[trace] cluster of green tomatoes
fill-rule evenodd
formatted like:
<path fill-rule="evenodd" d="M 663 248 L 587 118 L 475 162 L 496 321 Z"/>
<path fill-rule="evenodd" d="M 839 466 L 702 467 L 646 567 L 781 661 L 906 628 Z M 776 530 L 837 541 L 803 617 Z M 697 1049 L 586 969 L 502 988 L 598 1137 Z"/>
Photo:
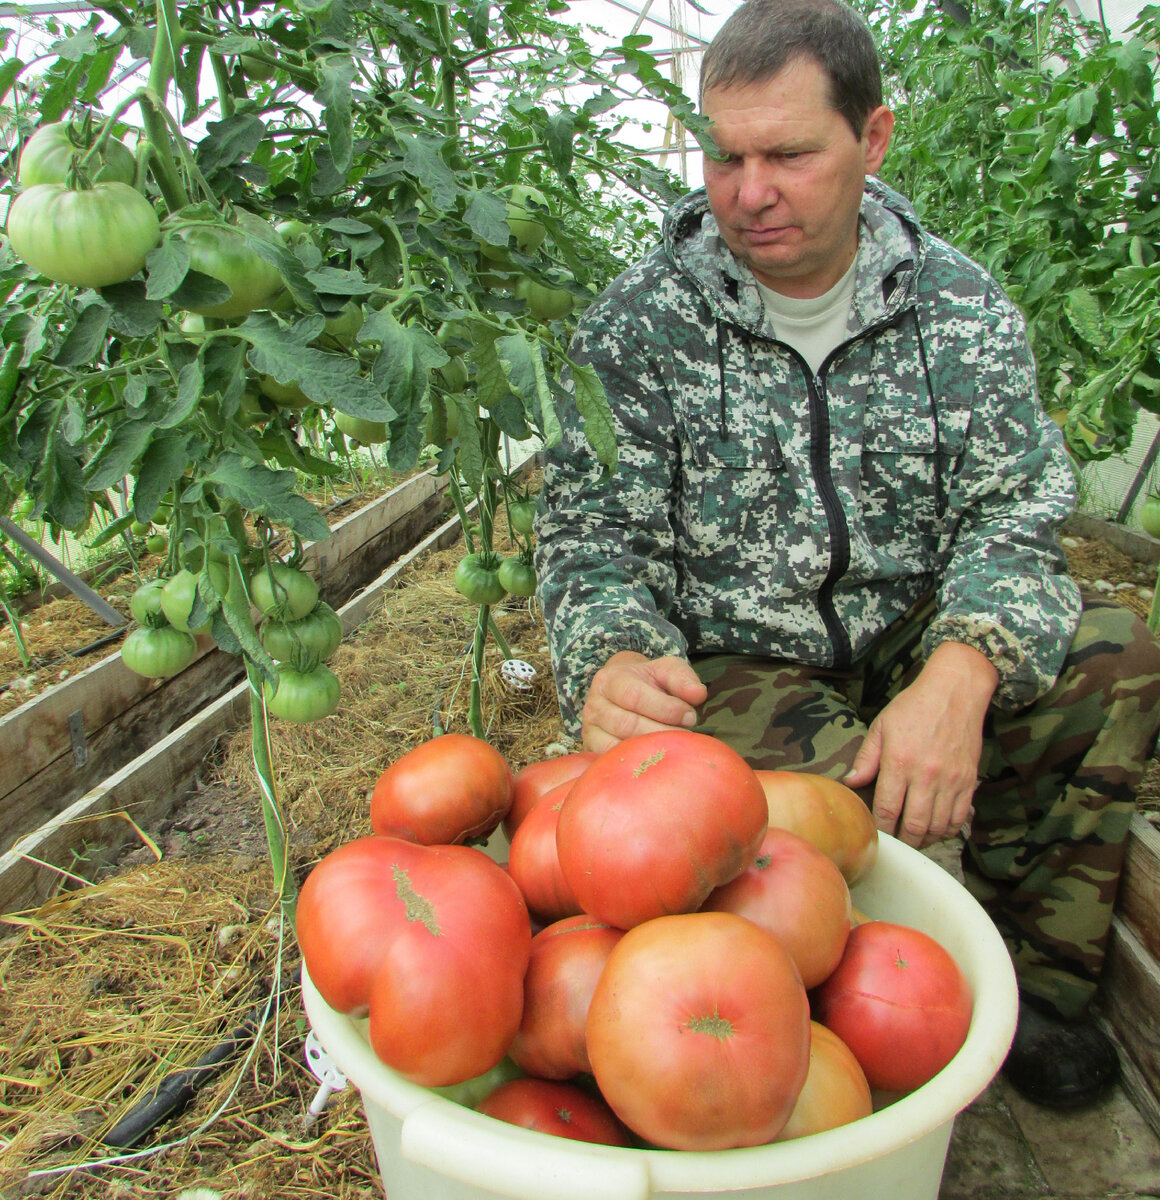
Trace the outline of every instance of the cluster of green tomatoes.
<path fill-rule="evenodd" d="M 318 585 L 309 573 L 276 561 L 255 572 L 246 585 L 249 600 L 260 614 L 259 636 L 263 647 L 278 667 L 277 684 L 264 683 L 267 710 L 274 716 L 303 724 L 327 716 L 337 708 L 341 685 L 327 664 L 344 637 L 342 622 L 335 610 L 319 597 Z M 123 643 L 121 656 L 128 669 L 148 678 L 167 678 L 185 669 L 197 654 L 197 635 L 209 633 L 211 626 L 203 596 L 199 599 L 199 576 L 185 566 L 167 578 L 150 580 L 136 589 L 129 606 L 137 625 Z M 213 590 L 221 597 L 232 587 L 228 563 L 211 559 L 205 564 Z"/>

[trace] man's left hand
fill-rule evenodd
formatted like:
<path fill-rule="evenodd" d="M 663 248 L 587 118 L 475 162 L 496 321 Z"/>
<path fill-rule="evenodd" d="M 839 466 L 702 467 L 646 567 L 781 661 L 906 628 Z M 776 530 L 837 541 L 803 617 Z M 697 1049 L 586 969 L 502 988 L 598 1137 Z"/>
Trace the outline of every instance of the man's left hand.
<path fill-rule="evenodd" d="M 864 787 L 877 777 L 872 808 L 878 828 L 915 847 L 925 847 L 956 834 L 969 818 L 982 749 L 982 732 L 986 713 L 998 681 L 998 672 L 985 656 L 963 643 L 946 642 L 939 645 L 931 654 L 917 679 L 888 703 L 872 723 L 851 771 L 842 781 L 852 788 Z"/>

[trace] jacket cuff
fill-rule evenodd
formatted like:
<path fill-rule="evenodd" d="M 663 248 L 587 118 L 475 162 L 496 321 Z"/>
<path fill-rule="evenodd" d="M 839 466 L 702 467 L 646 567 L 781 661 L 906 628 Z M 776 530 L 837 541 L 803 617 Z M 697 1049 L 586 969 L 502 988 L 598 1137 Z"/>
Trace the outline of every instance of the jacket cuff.
<path fill-rule="evenodd" d="M 686 656 L 687 643 L 667 622 L 665 631 L 647 625 L 626 629 L 607 628 L 585 632 L 575 637 L 552 663 L 565 731 L 573 737 L 580 738 L 582 708 L 595 675 L 610 658 L 623 651 L 636 651 L 651 659 L 669 656 Z"/>
<path fill-rule="evenodd" d="M 998 671 L 999 679 L 992 701 L 997 708 L 1007 711 L 1016 711 L 1032 703 L 1053 685 L 1056 676 L 1044 673 L 1025 652 L 1019 639 L 990 616 L 980 614 L 936 617 L 924 633 L 922 645 L 924 656 L 928 657 L 938 645 L 948 641 L 966 644 L 984 655 Z"/>

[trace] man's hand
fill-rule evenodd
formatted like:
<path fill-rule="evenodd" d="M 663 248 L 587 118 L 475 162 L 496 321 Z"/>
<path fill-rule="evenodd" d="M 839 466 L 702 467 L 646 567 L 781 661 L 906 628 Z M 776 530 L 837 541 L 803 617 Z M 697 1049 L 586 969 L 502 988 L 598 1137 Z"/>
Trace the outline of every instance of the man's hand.
<path fill-rule="evenodd" d="M 595 674 L 582 711 L 582 744 L 587 751 L 602 752 L 628 737 L 669 728 L 689 728 L 696 723 L 696 706 L 705 702 L 707 690 L 687 661 L 677 657 L 650 659 L 636 651 L 621 651 L 611 657 Z"/>
<path fill-rule="evenodd" d="M 842 781 L 852 788 L 864 787 L 877 776 L 873 806 L 877 827 L 916 847 L 927 846 L 957 833 L 969 818 L 982 747 L 982 732 L 987 710 L 999 678 L 996 669 L 981 653 L 961 643 L 946 642 L 934 649 L 918 678 L 891 701 L 872 723 L 850 773 Z"/>

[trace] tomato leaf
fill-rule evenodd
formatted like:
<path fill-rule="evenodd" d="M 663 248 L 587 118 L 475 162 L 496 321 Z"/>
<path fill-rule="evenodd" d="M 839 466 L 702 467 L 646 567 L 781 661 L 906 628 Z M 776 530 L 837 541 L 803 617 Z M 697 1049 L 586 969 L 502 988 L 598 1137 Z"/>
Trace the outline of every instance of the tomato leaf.
<path fill-rule="evenodd" d="M 270 471 L 230 454 L 223 454 L 203 478 L 219 485 L 224 496 L 235 501 L 244 509 L 266 515 L 273 522 L 286 525 L 301 538 L 319 540 L 328 536 L 329 528 L 325 520 L 310 502 L 296 493 L 296 474 L 290 469 Z"/>
<path fill-rule="evenodd" d="M 394 419 L 397 413 L 381 390 L 360 374 L 360 364 L 356 358 L 322 351 L 304 344 L 299 330 L 282 330 L 270 313 L 252 313 L 236 331 L 250 343 L 249 361 L 259 373 L 271 375 L 282 384 L 297 384 L 312 401 L 319 404 L 328 404 L 349 415 L 379 421 Z"/>
<path fill-rule="evenodd" d="M 154 438 L 141 456 L 133 492 L 133 511 L 138 520 L 146 522 L 152 518 L 162 498 L 181 477 L 192 456 L 190 447 L 199 441 L 186 431 L 175 430 Z"/>
<path fill-rule="evenodd" d="M 114 485 L 131 472 L 132 467 L 152 438 L 154 427 L 153 419 L 148 418 L 123 421 L 112 429 L 104 442 L 89 461 L 85 470 L 85 480 L 88 486 L 95 490 L 101 490 Z"/>
<path fill-rule="evenodd" d="M 562 179 L 566 178 L 571 169 L 573 158 L 573 141 L 575 122 L 572 112 L 568 110 L 561 110 L 553 115 L 549 120 L 546 131 L 546 144 L 550 161 Z"/>
<path fill-rule="evenodd" d="M 513 391 L 522 398 L 525 410 L 537 425 L 546 446 L 557 445 L 561 439 L 562 432 L 548 386 L 542 351 L 538 340 L 533 341 L 528 334 L 520 333 L 500 337 L 496 342 L 500 364 Z"/>
<path fill-rule="evenodd" d="M 573 364 L 571 370 L 575 403 L 583 421 L 585 436 L 597 457 L 610 474 L 617 469 L 617 450 L 616 439 L 606 392 L 596 371 L 589 364 Z"/>
<path fill-rule="evenodd" d="M 108 327 L 110 313 L 107 306 L 99 302 L 90 305 L 81 312 L 76 323 L 66 338 L 54 359 L 58 366 L 73 367 L 91 363 L 98 357 L 104 345 Z"/>
<path fill-rule="evenodd" d="M 471 196 L 464 214 L 464 220 L 475 235 L 489 245 L 498 246 L 506 245 L 511 230 L 508 224 L 506 202 L 496 195 L 488 192 L 476 192 Z"/>
<path fill-rule="evenodd" d="M 329 147 L 336 171 L 344 173 L 351 167 L 353 149 L 351 85 L 354 78 L 354 65 L 348 55 L 329 54 L 323 57 L 319 63 L 323 81 L 315 92 L 315 99 L 323 105 L 323 119 L 327 130 Z"/>
<path fill-rule="evenodd" d="M 429 134 L 396 133 L 402 151 L 404 168 L 430 193 L 432 203 L 437 208 L 445 210 L 453 208 L 458 192 L 458 186 L 454 175 L 439 153 L 442 140 Z M 500 240 L 506 242 L 506 237 Z"/>

